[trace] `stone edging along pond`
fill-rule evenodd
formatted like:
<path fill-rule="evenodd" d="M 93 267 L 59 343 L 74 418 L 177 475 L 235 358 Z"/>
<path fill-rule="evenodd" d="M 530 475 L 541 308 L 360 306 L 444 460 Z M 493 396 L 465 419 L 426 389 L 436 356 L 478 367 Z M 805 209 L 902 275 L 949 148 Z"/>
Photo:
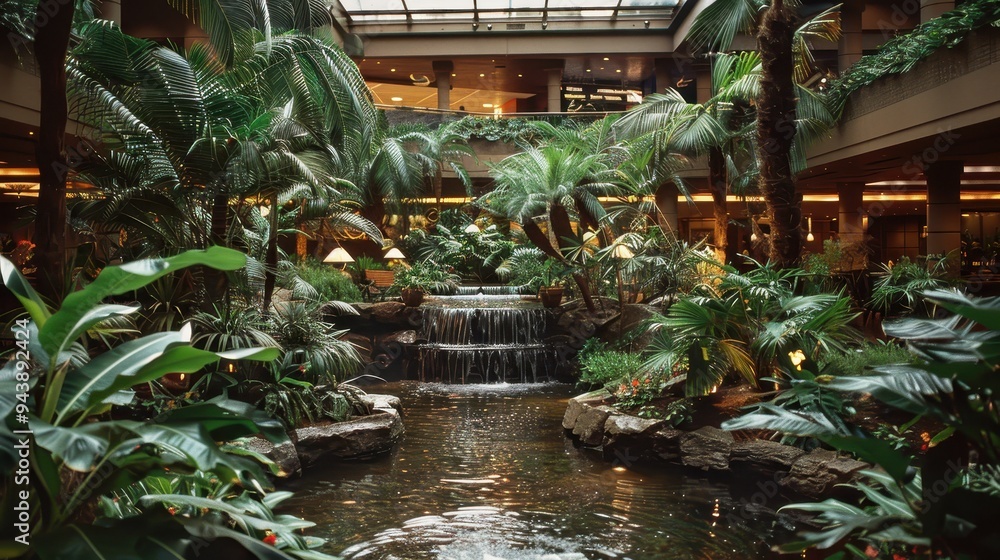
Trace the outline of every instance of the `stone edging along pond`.
<path fill-rule="evenodd" d="M 275 445 L 260 437 L 245 438 L 229 444 L 259 453 L 274 461 L 278 468 L 277 478 L 288 478 L 323 460 L 336 460 L 364 458 L 389 452 L 403 436 L 404 428 L 401 416 L 402 410 L 399 398 L 391 395 L 367 394 L 361 397 L 373 409 L 370 415 L 356 417 L 342 422 L 322 422 L 296 429 L 294 439 Z"/>
<path fill-rule="evenodd" d="M 661 420 L 640 418 L 620 411 L 609 405 L 613 399 L 608 391 L 602 389 L 570 399 L 562 424 L 568 435 L 585 447 L 601 449 L 605 457 L 611 460 L 674 464 L 715 473 L 751 474 L 761 478 L 774 480 L 782 489 L 813 498 L 829 494 L 837 484 L 849 482 L 870 465 L 828 450 L 816 449 L 810 452 L 773 441 L 758 439 L 736 441 L 732 434 L 712 426 L 703 426 L 688 432 L 668 426 Z"/>

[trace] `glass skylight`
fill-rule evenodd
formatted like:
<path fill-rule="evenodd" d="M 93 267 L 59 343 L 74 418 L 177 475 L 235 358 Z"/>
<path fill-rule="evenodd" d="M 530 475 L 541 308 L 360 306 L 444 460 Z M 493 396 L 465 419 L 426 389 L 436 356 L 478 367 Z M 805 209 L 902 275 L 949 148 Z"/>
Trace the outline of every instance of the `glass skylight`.
<path fill-rule="evenodd" d="M 638 18 L 669 18 L 682 0 L 337 0 L 350 23 L 394 23 L 402 21 L 432 22 L 438 20 L 450 22 L 469 21 L 521 21 L 530 19 L 560 21 L 573 20 L 585 20 L 589 21 Z"/>

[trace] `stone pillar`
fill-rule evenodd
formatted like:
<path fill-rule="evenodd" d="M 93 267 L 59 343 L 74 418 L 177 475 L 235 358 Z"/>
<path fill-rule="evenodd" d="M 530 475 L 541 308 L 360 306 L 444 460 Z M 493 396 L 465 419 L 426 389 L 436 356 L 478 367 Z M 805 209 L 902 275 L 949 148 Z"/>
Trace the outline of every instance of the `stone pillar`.
<path fill-rule="evenodd" d="M 443 110 L 450 110 L 450 106 L 451 74 L 454 69 L 453 61 L 443 60 L 432 61 L 432 66 L 435 76 L 435 81 L 437 88 L 437 97 L 438 109 Z"/>
<path fill-rule="evenodd" d="M 841 35 L 838 47 L 838 68 L 841 75 L 848 68 L 860 59 L 863 54 L 863 39 L 862 16 L 865 6 L 864 2 L 860 0 L 849 0 L 842 5 L 841 12 Z"/>
<path fill-rule="evenodd" d="M 122 24 L 121 11 L 121 0 L 105 0 L 101 3 L 99 12 L 102 19 L 113 21 L 120 26 Z"/>
<path fill-rule="evenodd" d="M 863 197 L 865 184 L 861 182 L 854 183 L 837 183 L 839 209 L 838 218 L 838 236 L 841 243 L 846 244 L 863 242 L 865 238 L 865 221 L 866 209 L 864 205 Z"/>
<path fill-rule="evenodd" d="M 548 76 L 547 88 L 548 98 L 547 112 L 556 113 L 561 111 L 561 85 L 563 69 L 561 66 L 557 68 L 549 68 L 545 70 Z"/>
<path fill-rule="evenodd" d="M 654 195 L 654 200 L 658 210 L 660 227 L 665 232 L 672 232 L 676 235 L 679 235 L 678 224 L 678 200 L 679 192 L 676 186 L 671 182 L 667 182 L 660 185 Z"/>
<path fill-rule="evenodd" d="M 961 177 L 964 167 L 961 161 L 940 161 L 925 166 L 924 173 L 927 185 L 927 243 L 926 247 L 928 255 L 941 255 L 955 251 L 956 262 L 953 270 L 958 271 L 957 255 L 961 248 Z"/>
<path fill-rule="evenodd" d="M 941 15 L 946 12 L 954 9 L 955 5 L 954 0 L 921 0 L 920 4 L 921 8 L 920 13 L 921 24 Z"/>
<path fill-rule="evenodd" d="M 696 77 L 696 87 L 697 103 L 702 104 L 706 103 L 711 98 L 712 94 L 711 71 L 707 69 L 703 71 L 699 71 Z"/>

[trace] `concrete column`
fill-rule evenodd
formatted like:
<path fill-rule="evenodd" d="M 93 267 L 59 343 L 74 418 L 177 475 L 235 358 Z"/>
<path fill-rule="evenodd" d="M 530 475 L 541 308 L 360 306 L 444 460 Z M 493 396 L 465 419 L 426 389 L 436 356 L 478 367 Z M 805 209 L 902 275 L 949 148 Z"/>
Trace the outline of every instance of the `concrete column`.
<path fill-rule="evenodd" d="M 866 211 L 863 198 L 865 184 L 861 182 L 855 183 L 837 183 L 839 208 L 838 219 L 838 236 L 842 244 L 860 243 L 864 241 L 865 235 L 865 219 Z"/>
<path fill-rule="evenodd" d="M 437 95 L 438 109 L 445 110 L 450 110 L 450 106 L 451 74 L 454 69 L 453 61 L 444 60 L 432 61 L 432 67 L 435 74 L 435 81 L 437 88 Z"/>
<path fill-rule="evenodd" d="M 561 66 L 557 68 L 547 68 L 546 72 L 548 76 L 547 89 L 548 98 L 547 112 L 556 113 L 561 111 L 561 85 L 563 69 Z"/>
<path fill-rule="evenodd" d="M 941 255 L 955 251 L 956 262 L 961 246 L 961 178 L 963 170 L 963 163 L 959 161 L 941 161 L 925 166 L 924 173 L 927 184 L 927 255 Z M 954 268 L 957 272 L 957 261 Z"/>
<path fill-rule="evenodd" d="M 863 40 L 862 13 L 866 4 L 859 0 L 849 0 L 842 5 L 841 12 L 841 36 L 838 47 L 838 68 L 841 75 L 849 67 L 859 60 L 863 54 Z"/>
<path fill-rule="evenodd" d="M 702 104 L 706 103 L 711 98 L 712 94 L 711 72 L 707 69 L 703 71 L 699 71 L 696 77 L 696 87 L 697 103 Z"/>
<path fill-rule="evenodd" d="M 121 0 L 105 0 L 101 3 L 99 12 L 102 19 L 113 21 L 120 26 L 122 24 L 121 13 Z"/>
<path fill-rule="evenodd" d="M 654 195 L 654 200 L 658 210 L 660 227 L 665 232 L 671 232 L 675 235 L 679 235 L 678 224 L 678 200 L 679 192 L 676 186 L 672 182 L 668 182 L 660 185 Z"/>
<path fill-rule="evenodd" d="M 956 6 L 954 0 L 921 0 L 920 4 L 921 8 L 920 12 L 921 18 L 921 23 L 927 22 L 931 19 L 938 17 L 944 13 L 953 9 Z"/>

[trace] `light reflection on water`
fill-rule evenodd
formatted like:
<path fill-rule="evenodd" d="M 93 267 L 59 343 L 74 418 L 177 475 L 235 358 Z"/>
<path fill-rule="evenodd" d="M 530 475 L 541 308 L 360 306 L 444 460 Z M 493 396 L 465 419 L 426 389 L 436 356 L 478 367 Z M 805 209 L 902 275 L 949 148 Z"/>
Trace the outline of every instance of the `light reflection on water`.
<path fill-rule="evenodd" d="M 407 437 L 391 455 L 369 461 L 335 464 L 312 470 L 292 485 L 298 494 L 290 503 L 295 513 L 319 524 L 309 534 L 330 539 L 327 551 L 348 558 L 384 559 L 531 560 L 629 558 L 741 560 L 771 557 L 763 540 L 771 533 L 772 520 L 768 517 L 730 528 L 727 518 L 737 502 L 727 483 L 662 469 L 628 470 L 576 449 L 563 435 L 560 423 L 572 387 L 564 385 L 443 385 L 405 383 L 379 387 L 377 391 L 401 396 Z"/>

